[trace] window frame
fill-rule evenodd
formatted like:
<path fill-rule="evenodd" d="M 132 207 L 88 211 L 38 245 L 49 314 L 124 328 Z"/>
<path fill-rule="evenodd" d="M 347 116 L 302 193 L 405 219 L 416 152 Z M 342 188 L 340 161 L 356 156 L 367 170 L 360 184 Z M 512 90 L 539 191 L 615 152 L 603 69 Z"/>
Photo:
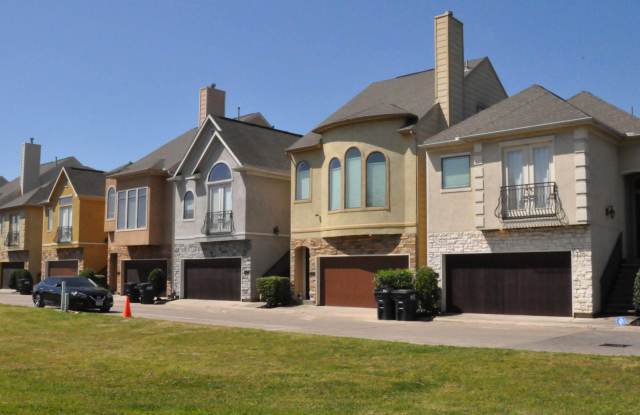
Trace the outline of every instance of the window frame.
<path fill-rule="evenodd" d="M 54 216 L 53 208 L 49 206 L 47 206 L 46 210 L 47 228 L 47 232 L 51 232 L 53 229 L 53 214 Z"/>
<path fill-rule="evenodd" d="M 119 201 L 119 195 L 124 193 L 124 210 L 125 214 L 124 219 L 124 227 L 120 229 L 117 219 L 120 210 L 117 202 L 116 205 L 116 231 L 120 232 L 127 231 L 136 231 L 148 229 L 149 216 L 150 202 L 149 204 L 150 196 L 150 188 L 147 186 L 140 186 L 142 187 L 137 187 L 120 190 L 116 192 L 116 201 Z M 145 199 L 145 225 L 141 227 L 138 226 L 139 190 L 146 190 Z M 127 227 L 129 219 L 129 198 L 128 196 L 130 191 L 136 191 L 135 200 L 135 225 L 132 229 Z"/>
<path fill-rule="evenodd" d="M 365 163 L 363 163 L 363 153 L 359 148 L 355 146 L 350 146 L 344 153 L 344 164 L 343 187 L 343 210 L 362 210 L 364 205 L 363 200 L 363 196 L 365 192 L 364 183 L 364 177 L 366 174 L 364 170 Z M 347 154 L 353 149 L 357 150 L 359 154 L 360 160 L 360 197 L 359 206 L 355 207 L 347 207 L 347 183 L 348 179 L 347 168 Z"/>
<path fill-rule="evenodd" d="M 501 147 L 501 176 L 502 174 L 501 186 L 507 186 L 507 176 L 506 167 L 507 169 L 506 156 L 507 152 L 517 150 L 523 151 L 523 165 L 524 169 L 523 174 L 523 184 L 527 185 L 535 184 L 534 160 L 533 153 L 535 148 L 549 148 L 550 155 L 549 166 L 549 174 L 550 178 L 549 182 L 556 182 L 555 169 L 555 152 L 553 139 L 540 139 L 520 144 L 502 145 Z"/>
<path fill-rule="evenodd" d="M 309 162 L 305 160 L 300 160 L 296 165 L 295 171 L 294 194 L 294 202 L 299 203 L 303 203 L 310 202 L 312 198 L 312 171 L 311 166 Z M 307 166 L 308 172 L 308 197 L 303 199 L 298 197 L 298 181 L 300 170 L 300 166 L 304 164 Z"/>
<path fill-rule="evenodd" d="M 377 150 L 373 150 L 366 154 L 364 166 L 363 165 L 364 173 L 363 178 L 364 196 L 364 209 L 372 210 L 379 209 L 388 209 L 389 205 L 390 195 L 390 164 L 389 160 L 387 156 L 384 152 Z M 368 176 L 367 167 L 369 158 L 375 153 L 379 153 L 383 157 L 385 165 L 385 187 L 384 204 L 381 206 L 368 206 L 367 201 L 367 194 Z"/>
<path fill-rule="evenodd" d="M 472 164 L 471 157 L 471 153 L 467 152 L 462 153 L 448 154 L 440 157 L 440 190 L 443 192 L 455 192 L 466 191 L 471 190 L 472 186 L 472 179 L 471 170 Z M 444 162 L 448 159 L 463 158 L 463 157 L 467 158 L 468 162 L 468 173 L 469 179 L 467 185 L 463 186 L 445 187 L 445 179 Z"/>
<path fill-rule="evenodd" d="M 195 221 L 195 196 L 192 190 L 186 190 L 183 197 L 182 205 L 182 220 L 185 221 Z M 192 207 L 191 212 L 191 216 L 192 217 L 188 218 L 185 216 L 186 210 L 186 205 L 187 195 L 191 194 Z"/>
<path fill-rule="evenodd" d="M 206 178 L 206 183 L 209 184 L 216 184 L 221 183 L 232 182 L 233 180 L 233 172 L 230 165 L 225 161 L 220 160 L 215 162 L 209 171 Z M 229 172 L 229 177 L 228 179 L 218 180 L 209 180 L 211 175 L 212 174 L 214 169 L 220 165 L 225 165 Z"/>
<path fill-rule="evenodd" d="M 109 186 L 106 193 L 105 214 L 105 219 L 108 220 L 115 220 L 116 218 L 117 202 L 117 191 L 115 186 Z M 113 204 L 112 214 L 113 215 L 109 216 L 109 208 L 110 198 L 109 196 L 110 192 L 113 192 Z"/>
<path fill-rule="evenodd" d="M 329 212 L 334 212 L 339 211 L 344 209 L 344 191 L 343 193 L 344 183 L 343 164 L 339 157 L 332 157 L 329 162 L 328 167 L 327 173 L 328 181 L 328 203 L 327 207 Z M 332 184 L 333 186 L 332 177 L 332 171 L 331 164 L 337 160 L 340 177 L 336 185 L 340 186 L 338 193 L 340 198 L 339 202 L 337 207 L 332 209 Z"/>

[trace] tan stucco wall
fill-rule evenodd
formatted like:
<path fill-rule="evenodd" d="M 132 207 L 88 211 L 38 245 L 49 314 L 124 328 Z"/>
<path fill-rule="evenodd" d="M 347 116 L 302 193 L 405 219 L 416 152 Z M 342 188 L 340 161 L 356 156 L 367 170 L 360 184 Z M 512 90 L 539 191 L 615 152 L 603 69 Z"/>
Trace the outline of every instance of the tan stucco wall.
<path fill-rule="evenodd" d="M 354 124 L 323 132 L 323 148 L 292 154 L 292 180 L 291 184 L 292 214 L 292 237 L 327 237 L 353 235 L 403 233 L 416 231 L 416 160 L 415 141 L 413 137 L 400 135 L 397 130 L 404 126 L 401 120 L 386 120 Z M 373 151 L 381 151 L 388 158 L 388 206 L 384 208 L 364 208 L 332 211 L 328 211 L 328 165 L 332 158 L 336 157 L 340 160 L 342 169 L 342 179 L 344 184 L 344 159 L 346 151 L 353 146 L 357 147 L 362 154 L 363 178 L 364 183 L 366 158 Z M 311 201 L 295 201 L 295 166 L 304 159 L 311 166 Z M 344 186 L 342 186 L 342 203 L 344 203 Z M 364 207 L 365 190 L 363 186 L 362 194 Z"/>

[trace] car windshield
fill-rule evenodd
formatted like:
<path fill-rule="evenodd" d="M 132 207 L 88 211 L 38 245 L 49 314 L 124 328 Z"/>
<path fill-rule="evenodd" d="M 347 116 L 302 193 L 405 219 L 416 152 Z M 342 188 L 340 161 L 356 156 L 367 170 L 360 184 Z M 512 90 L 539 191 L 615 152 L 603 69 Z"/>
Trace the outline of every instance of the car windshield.
<path fill-rule="evenodd" d="M 73 277 L 71 278 L 60 278 L 59 282 L 65 282 L 67 287 L 72 288 L 70 287 L 79 288 L 92 288 L 97 286 L 93 281 L 87 278 L 81 277 Z"/>

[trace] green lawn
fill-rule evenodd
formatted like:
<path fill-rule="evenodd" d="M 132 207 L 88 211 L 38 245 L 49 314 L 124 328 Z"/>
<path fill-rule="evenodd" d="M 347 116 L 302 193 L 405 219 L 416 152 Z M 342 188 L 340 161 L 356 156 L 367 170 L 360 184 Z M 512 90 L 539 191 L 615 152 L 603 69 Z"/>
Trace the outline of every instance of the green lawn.
<path fill-rule="evenodd" d="M 266 413 L 364 413 L 532 413 L 637 413 L 640 407 L 640 358 L 591 356 L 445 347 L 430 347 L 396 343 L 190 325 L 139 319 L 127 321 L 117 317 L 94 314 L 63 314 L 54 310 L 0 306 L 0 414 L 71 414 L 75 413 L 98 414 L 151 413 L 157 414 Z"/>

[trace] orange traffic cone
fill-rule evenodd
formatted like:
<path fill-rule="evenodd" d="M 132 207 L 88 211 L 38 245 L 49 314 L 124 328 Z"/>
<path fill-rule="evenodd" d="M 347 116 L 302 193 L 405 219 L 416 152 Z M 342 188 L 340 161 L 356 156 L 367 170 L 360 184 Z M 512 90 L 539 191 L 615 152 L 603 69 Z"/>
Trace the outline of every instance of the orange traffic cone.
<path fill-rule="evenodd" d="M 125 298 L 125 302 L 123 311 L 122 316 L 124 318 L 132 318 L 132 316 L 130 300 L 129 296 L 126 296 Z"/>

